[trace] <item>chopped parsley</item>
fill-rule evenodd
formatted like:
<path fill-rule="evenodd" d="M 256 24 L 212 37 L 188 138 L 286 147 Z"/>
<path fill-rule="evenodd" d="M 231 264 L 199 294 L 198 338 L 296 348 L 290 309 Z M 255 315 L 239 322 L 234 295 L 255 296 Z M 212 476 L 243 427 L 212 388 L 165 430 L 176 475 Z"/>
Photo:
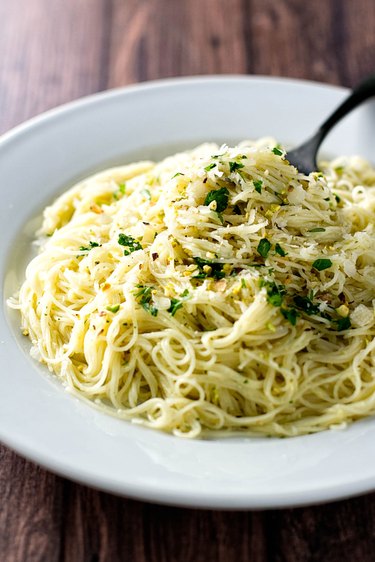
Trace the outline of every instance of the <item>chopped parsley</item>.
<path fill-rule="evenodd" d="M 120 309 L 120 305 L 118 303 L 117 305 L 109 306 L 106 307 L 106 310 L 113 313 L 119 312 L 117 311 Z"/>
<path fill-rule="evenodd" d="M 78 249 L 81 251 L 89 251 L 93 248 L 95 247 L 99 247 L 101 246 L 100 244 L 96 242 L 90 241 L 88 247 L 82 246 Z"/>
<path fill-rule="evenodd" d="M 139 241 L 136 240 L 131 236 L 121 233 L 120 233 L 118 237 L 118 243 L 123 246 L 127 247 L 128 248 L 124 250 L 124 255 L 126 256 L 130 254 L 135 251 L 143 249 L 143 248 Z"/>
<path fill-rule="evenodd" d="M 264 258 L 268 258 L 267 257 L 271 248 L 271 244 L 267 238 L 262 238 L 259 243 L 257 248 L 257 252 Z"/>
<path fill-rule="evenodd" d="M 216 279 L 221 279 L 226 276 L 223 268 L 225 264 L 216 262 L 198 257 L 193 258 L 199 269 L 199 274 L 193 277 L 195 278 L 202 279 L 209 277 L 213 277 Z"/>
<path fill-rule="evenodd" d="M 124 182 L 119 184 L 119 190 L 121 194 L 125 194 L 126 188 L 126 182 Z"/>
<path fill-rule="evenodd" d="M 140 290 L 134 294 L 138 300 L 139 304 L 148 312 L 153 316 L 157 316 L 158 312 L 157 308 L 151 304 L 152 293 L 153 287 L 149 286 L 137 285 Z"/>
<path fill-rule="evenodd" d="M 136 298 L 142 297 L 141 298 L 141 303 L 145 302 L 149 302 L 151 299 L 153 287 L 151 286 L 146 286 L 140 284 L 135 286 L 140 290 L 135 293 Z"/>
<path fill-rule="evenodd" d="M 180 295 L 180 299 L 172 298 L 171 299 L 171 304 L 169 308 L 168 309 L 168 313 L 169 311 L 173 317 L 179 309 L 183 307 L 183 302 L 191 298 L 187 289 L 185 289 L 183 293 Z"/>
<path fill-rule="evenodd" d="M 280 150 L 277 146 L 273 148 L 272 151 L 275 155 L 281 156 L 283 154 L 281 150 Z"/>
<path fill-rule="evenodd" d="M 146 311 L 150 313 L 151 315 L 156 317 L 158 313 L 158 309 L 154 306 L 149 303 L 141 303 L 141 305 L 144 309 Z"/>
<path fill-rule="evenodd" d="M 209 171 L 213 169 L 215 166 L 216 168 L 216 163 L 211 163 L 205 167 L 204 170 L 208 172 Z"/>
<path fill-rule="evenodd" d="M 281 308 L 281 312 L 285 319 L 286 319 L 294 326 L 296 325 L 298 314 L 297 310 L 293 308 L 289 309 L 285 309 Z"/>
<path fill-rule="evenodd" d="M 282 247 L 281 247 L 279 243 L 276 243 L 275 248 L 275 252 L 281 256 L 284 257 L 287 255 L 287 251 L 286 253 Z"/>
<path fill-rule="evenodd" d="M 313 268 L 319 271 L 321 271 L 329 268 L 332 266 L 332 262 L 330 259 L 320 258 L 313 262 L 312 267 Z"/>
<path fill-rule="evenodd" d="M 274 282 L 266 281 L 262 278 L 260 281 L 260 287 L 265 287 L 267 291 L 267 300 L 272 306 L 278 307 L 282 304 L 284 296 L 286 292 L 285 288 L 282 284 L 278 285 Z"/>
<path fill-rule="evenodd" d="M 244 164 L 233 161 L 232 161 L 228 163 L 230 164 L 229 165 L 230 171 L 231 173 L 237 171 L 242 168 L 244 168 Z"/>
<path fill-rule="evenodd" d="M 175 179 L 173 178 L 180 176 L 184 176 L 184 174 L 180 172 L 176 172 L 178 173 L 174 174 L 171 179 Z"/>
<path fill-rule="evenodd" d="M 262 194 L 261 193 L 263 182 L 262 180 L 254 180 L 253 182 L 255 190 L 260 194 Z"/>
<path fill-rule="evenodd" d="M 312 300 L 309 297 L 303 296 L 298 295 L 293 298 L 294 303 L 296 307 L 304 312 L 309 315 L 315 314 L 319 314 L 320 311 L 318 306 L 313 304 Z"/>
<path fill-rule="evenodd" d="M 336 319 L 338 320 L 333 320 L 333 323 L 337 325 L 336 326 L 337 331 L 342 331 L 350 328 L 351 327 L 351 323 L 350 318 L 348 315 L 347 317 Z"/>
<path fill-rule="evenodd" d="M 247 288 L 246 281 L 244 278 L 241 278 L 241 287 L 243 288 Z"/>
<path fill-rule="evenodd" d="M 326 229 L 322 227 L 318 227 L 314 228 L 308 231 L 308 232 L 312 233 L 325 232 Z"/>
<path fill-rule="evenodd" d="M 209 205 L 212 201 L 216 201 L 216 212 L 221 213 L 227 208 L 228 204 L 229 197 L 229 193 L 228 188 L 224 187 L 217 190 L 213 190 L 208 193 L 205 199 L 204 205 Z"/>
<path fill-rule="evenodd" d="M 331 324 L 331 328 L 337 331 L 348 330 L 351 326 L 350 316 L 333 318 L 331 314 L 325 311 L 321 311 L 318 304 L 314 304 L 313 300 L 314 296 L 314 292 L 310 291 L 308 296 L 288 294 L 284 285 L 263 279 L 259 279 L 259 287 L 265 287 L 267 292 L 267 302 L 273 306 L 280 308 L 280 312 L 287 321 L 294 326 L 297 322 L 298 317 L 305 314 L 308 316 L 317 315 L 324 319 L 329 320 Z"/>

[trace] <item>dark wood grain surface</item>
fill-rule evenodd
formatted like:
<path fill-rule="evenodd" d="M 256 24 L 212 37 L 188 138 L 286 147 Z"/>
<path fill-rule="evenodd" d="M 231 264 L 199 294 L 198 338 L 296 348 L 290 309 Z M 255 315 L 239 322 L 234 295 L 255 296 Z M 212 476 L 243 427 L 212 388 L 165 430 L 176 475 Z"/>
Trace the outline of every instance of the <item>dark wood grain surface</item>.
<path fill-rule="evenodd" d="M 53 106 L 97 91 L 145 80 L 172 76 L 220 73 L 243 73 L 288 76 L 350 86 L 375 69 L 375 0 L 119 0 L 0 0 L 0 133 Z M 322 506 L 263 512 L 236 512 L 202 511 L 158 506 L 119 498 L 78 485 L 49 473 L 0 446 L 0 560 L 5 562 L 32 561 L 89 561 L 174 562 L 291 561 L 373 561 L 375 557 L 375 494 Z"/>

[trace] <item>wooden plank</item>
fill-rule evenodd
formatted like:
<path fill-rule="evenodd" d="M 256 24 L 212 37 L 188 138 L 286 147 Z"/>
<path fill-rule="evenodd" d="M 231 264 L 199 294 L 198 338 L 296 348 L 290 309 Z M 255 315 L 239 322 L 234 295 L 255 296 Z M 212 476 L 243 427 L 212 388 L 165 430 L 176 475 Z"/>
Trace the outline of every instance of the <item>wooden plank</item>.
<path fill-rule="evenodd" d="M 64 3 L 57 0 L 13 0 L 9 2 L 0 2 L 0 20 L 1 24 L 0 43 L 1 64 L 0 69 L 0 133 L 28 118 L 55 106 L 90 93 L 105 88 L 106 80 L 105 66 L 102 62 L 102 55 L 108 40 L 107 21 L 108 13 L 105 0 L 70 0 Z"/>
<path fill-rule="evenodd" d="M 1 559 L 7 562 L 28 560 L 32 562 L 42 560 L 54 562 L 59 560 L 60 537 L 62 517 L 61 507 L 62 501 L 63 481 L 52 474 L 19 457 L 5 447 L 0 446 L 0 547 Z"/>
<path fill-rule="evenodd" d="M 176 76 L 219 73 L 244 73 L 246 69 L 246 52 L 242 36 L 241 0 L 212 0 L 168 1 L 152 0 L 148 2 L 114 0 L 112 9 L 113 21 L 111 36 L 110 58 L 108 87 L 115 87 L 132 82 Z M 230 32 L 228 28 L 228 5 L 231 9 Z"/>
<path fill-rule="evenodd" d="M 375 516 L 375 494 L 369 495 L 340 502 L 336 502 L 325 505 L 294 509 L 266 512 L 265 521 L 268 559 L 277 561 L 298 562 L 308 561 L 315 562 L 332 562 L 364 560 L 369 562 L 374 559 L 375 536 L 374 528 Z"/>

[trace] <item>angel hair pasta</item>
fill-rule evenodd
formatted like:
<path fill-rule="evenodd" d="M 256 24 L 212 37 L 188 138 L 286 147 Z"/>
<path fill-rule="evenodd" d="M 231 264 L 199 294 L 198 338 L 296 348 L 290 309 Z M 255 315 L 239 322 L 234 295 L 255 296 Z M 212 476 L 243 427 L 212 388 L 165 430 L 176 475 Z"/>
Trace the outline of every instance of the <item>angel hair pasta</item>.
<path fill-rule="evenodd" d="M 146 162 L 111 169 L 89 178 L 70 189 L 45 210 L 43 226 L 39 236 L 40 252 L 27 267 L 26 280 L 10 305 L 21 310 L 23 332 L 31 337 L 33 357 L 46 364 L 63 382 L 65 386 L 119 417 L 182 436 L 195 437 L 209 430 L 281 436 L 305 434 L 336 426 L 375 413 L 375 235 L 375 170 L 360 158 L 341 158 L 323 165 L 322 172 L 304 176 L 285 159 L 284 151 L 268 138 L 232 148 L 207 144 L 192 151 L 172 156 L 157 164 Z"/>

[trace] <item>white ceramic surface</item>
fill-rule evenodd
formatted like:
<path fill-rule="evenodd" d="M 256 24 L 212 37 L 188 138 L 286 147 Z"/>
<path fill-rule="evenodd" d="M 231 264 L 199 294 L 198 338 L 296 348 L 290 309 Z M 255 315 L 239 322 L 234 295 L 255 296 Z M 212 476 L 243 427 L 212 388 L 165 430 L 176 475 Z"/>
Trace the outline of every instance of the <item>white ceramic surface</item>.
<path fill-rule="evenodd" d="M 361 421 L 342 431 L 327 431 L 316 435 L 285 439 L 244 438 L 187 441 L 139 427 L 103 414 L 65 392 L 60 384 L 28 356 L 28 339 L 20 335 L 18 315 L 6 309 L 5 299 L 19 286 L 41 209 L 72 182 L 106 166 L 150 157 L 159 158 L 178 149 L 192 147 L 204 140 L 232 143 L 242 139 L 271 135 L 287 145 L 295 145 L 306 138 L 347 93 L 344 89 L 306 82 L 258 77 L 210 77 L 160 81 L 102 93 L 56 109 L 17 128 L 0 138 L 0 183 L 1 195 L 0 218 L 0 275 L 3 292 L 0 316 L 0 439 L 21 454 L 58 473 L 83 483 L 126 496 L 176 505 L 239 509 L 298 505 L 335 499 L 372 490 L 375 486 L 375 418 Z M 326 140 L 324 151 L 331 155 L 358 153 L 375 161 L 375 103 L 370 101 L 348 117 Z"/>

